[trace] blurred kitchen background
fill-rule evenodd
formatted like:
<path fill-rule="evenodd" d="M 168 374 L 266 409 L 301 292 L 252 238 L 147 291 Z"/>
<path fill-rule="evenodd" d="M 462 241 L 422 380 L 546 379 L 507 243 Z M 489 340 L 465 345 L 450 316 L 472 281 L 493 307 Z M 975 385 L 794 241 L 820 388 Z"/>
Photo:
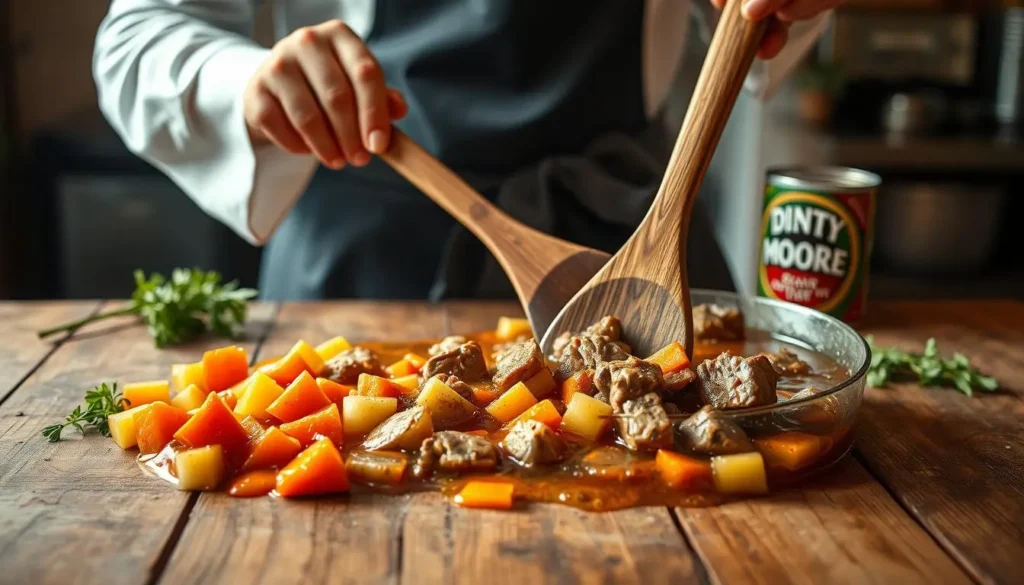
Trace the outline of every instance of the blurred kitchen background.
<path fill-rule="evenodd" d="M 702 194 L 742 290 L 752 292 L 764 168 L 780 165 L 825 164 L 861 167 L 881 174 L 871 288 L 873 297 L 942 298 L 994 296 L 1024 298 L 1024 256 L 1012 242 L 1024 225 L 1024 69 L 1024 1 L 848 0 L 802 69 L 767 105 L 741 96 Z M 256 283 L 260 252 L 206 216 L 165 177 L 129 153 L 99 115 L 90 68 L 93 37 L 108 4 L 103 0 L 0 0 L 0 298 L 111 298 L 131 293 L 131 270 L 166 271 L 181 265 L 217 270 L 250 286 Z M 665 122 L 677 130 L 688 92 L 703 55 L 700 36 L 695 34 Z M 259 35 L 268 40 L 270 24 L 264 17 Z"/>

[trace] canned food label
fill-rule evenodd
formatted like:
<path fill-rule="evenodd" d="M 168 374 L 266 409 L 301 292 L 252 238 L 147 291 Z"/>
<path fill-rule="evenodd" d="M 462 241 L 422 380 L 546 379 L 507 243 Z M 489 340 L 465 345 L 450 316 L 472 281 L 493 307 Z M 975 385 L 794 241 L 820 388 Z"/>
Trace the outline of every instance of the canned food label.
<path fill-rule="evenodd" d="M 852 322 L 859 319 L 864 303 L 862 291 L 866 291 L 866 266 L 865 233 L 869 224 L 870 200 L 865 206 L 863 193 L 844 194 L 840 193 L 825 194 L 796 191 L 784 191 L 769 185 L 766 192 L 766 200 L 761 228 L 762 242 L 759 282 L 759 293 L 764 296 L 801 304 Z"/>

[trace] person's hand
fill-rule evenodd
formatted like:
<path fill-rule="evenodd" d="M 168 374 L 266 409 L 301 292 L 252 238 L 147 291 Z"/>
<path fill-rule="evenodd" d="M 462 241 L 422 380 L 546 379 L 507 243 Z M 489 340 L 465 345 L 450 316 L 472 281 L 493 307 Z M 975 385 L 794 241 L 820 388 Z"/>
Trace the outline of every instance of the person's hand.
<path fill-rule="evenodd" d="M 758 21 L 767 17 L 774 16 L 768 27 L 759 49 L 758 57 L 762 59 L 770 59 L 778 55 L 787 41 L 789 25 L 795 21 L 811 19 L 820 14 L 837 6 L 842 0 L 728 0 L 732 1 L 742 1 L 742 15 L 749 20 Z M 724 8 L 726 0 L 710 0 L 719 9 Z"/>
<path fill-rule="evenodd" d="M 333 20 L 319 25 L 298 29 L 275 45 L 270 55 L 249 81 L 243 97 L 244 116 L 252 141 L 257 144 L 271 142 L 289 153 L 312 153 L 327 166 L 338 170 L 348 163 L 361 167 L 369 162 L 371 153 L 379 154 L 387 151 L 391 136 L 391 121 L 405 117 L 407 105 L 397 90 L 386 88 L 382 68 L 361 39 L 341 21 Z"/>

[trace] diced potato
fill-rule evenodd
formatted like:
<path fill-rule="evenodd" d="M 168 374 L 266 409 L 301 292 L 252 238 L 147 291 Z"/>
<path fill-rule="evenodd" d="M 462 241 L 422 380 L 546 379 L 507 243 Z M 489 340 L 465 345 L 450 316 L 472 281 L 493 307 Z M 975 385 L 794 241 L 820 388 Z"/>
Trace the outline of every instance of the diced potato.
<path fill-rule="evenodd" d="M 149 408 L 150 404 L 145 404 L 108 416 L 107 420 L 112 439 L 121 448 L 126 450 L 137 446 L 137 438 L 138 426 L 134 416 L 139 413 L 143 412 Z"/>
<path fill-rule="evenodd" d="M 528 320 L 521 318 L 512 318 L 503 316 L 499 317 L 495 333 L 496 338 L 500 341 L 507 341 L 512 340 L 524 335 L 528 336 L 532 336 L 532 329 Z"/>
<path fill-rule="evenodd" d="M 268 418 L 267 408 L 284 393 L 284 389 L 263 372 L 256 372 L 249 379 L 248 385 L 233 410 L 236 414 L 250 415 L 260 418 Z"/>
<path fill-rule="evenodd" d="M 720 493 L 741 493 L 756 494 L 767 493 L 768 489 L 764 461 L 760 453 L 756 452 L 744 453 L 711 457 L 711 463 L 715 486 Z"/>
<path fill-rule="evenodd" d="M 164 380 L 150 381 L 126 384 L 123 389 L 123 398 L 128 407 L 135 407 L 155 402 L 159 402 L 170 403 L 170 385 L 168 381 Z"/>
<path fill-rule="evenodd" d="M 431 413 L 433 424 L 436 430 L 442 430 L 451 428 L 467 421 L 472 418 L 477 410 L 475 406 L 445 384 L 432 377 L 424 386 L 416 399 L 416 403 L 427 408 Z"/>
<path fill-rule="evenodd" d="M 535 396 L 523 382 L 519 382 L 510 388 L 504 393 L 492 402 L 486 409 L 489 414 L 499 421 L 503 423 L 509 422 L 536 404 L 537 400 Z"/>
<path fill-rule="evenodd" d="M 595 441 L 604 433 L 611 423 L 612 407 L 608 404 L 590 396 L 576 392 L 572 397 L 563 416 L 561 426 L 562 430 L 590 440 Z"/>
<path fill-rule="evenodd" d="M 179 485 L 179 489 L 188 491 L 197 490 L 214 490 L 223 481 L 225 465 L 223 451 L 220 445 L 210 445 L 177 453 L 174 459 L 174 466 Z"/>
<path fill-rule="evenodd" d="M 342 413 L 344 434 L 348 436 L 362 436 L 367 434 L 378 425 L 396 412 L 398 407 L 398 399 L 391 397 L 378 397 L 349 395 L 343 399 Z"/>
<path fill-rule="evenodd" d="M 403 395 L 415 397 L 414 396 L 418 393 L 419 385 L 418 375 L 414 374 L 395 378 L 391 380 L 392 383 L 405 389 Z"/>
<path fill-rule="evenodd" d="M 325 361 L 332 359 L 343 351 L 351 349 L 352 345 L 343 336 L 338 336 L 318 345 L 315 349 L 316 353 Z"/>
<path fill-rule="evenodd" d="M 753 440 L 755 447 L 762 455 L 767 465 L 774 468 L 780 467 L 793 471 L 809 466 L 825 451 L 830 447 L 831 439 L 799 432 L 785 432 L 771 437 L 757 438 Z"/>
<path fill-rule="evenodd" d="M 180 391 L 191 385 L 195 385 L 202 391 L 207 392 L 205 381 L 205 374 L 202 362 L 185 364 L 178 364 L 172 365 L 171 372 L 171 377 L 175 390 Z"/>
<path fill-rule="evenodd" d="M 523 382 L 535 397 L 540 398 L 546 395 L 556 388 L 556 383 L 552 374 L 549 368 L 543 367 L 540 372 Z"/>
<path fill-rule="evenodd" d="M 385 484 L 393 485 L 401 483 L 404 478 L 408 464 L 408 458 L 404 453 L 381 451 L 370 452 L 362 451 L 354 451 L 349 456 L 346 466 L 349 476 L 364 483 Z"/>
<path fill-rule="evenodd" d="M 201 406 L 206 397 L 206 393 L 195 384 L 191 384 L 183 390 L 178 392 L 171 401 L 172 405 L 185 410 L 190 411 Z"/>
<path fill-rule="evenodd" d="M 247 388 L 252 378 L 252 374 L 250 376 L 238 382 L 229 388 L 228 391 L 235 397 L 236 401 L 241 398 Z"/>

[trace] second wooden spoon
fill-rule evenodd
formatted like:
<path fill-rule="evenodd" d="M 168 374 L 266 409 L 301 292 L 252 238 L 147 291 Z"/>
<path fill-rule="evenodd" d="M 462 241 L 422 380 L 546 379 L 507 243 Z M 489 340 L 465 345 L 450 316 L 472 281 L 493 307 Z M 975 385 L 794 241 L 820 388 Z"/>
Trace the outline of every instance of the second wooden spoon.
<path fill-rule="evenodd" d="M 564 331 L 577 332 L 605 315 L 616 315 L 622 320 L 624 337 L 629 341 L 635 355 L 648 356 L 672 341 L 683 341 L 688 355 L 692 355 L 692 317 L 686 267 L 686 239 L 692 207 L 714 152 L 766 29 L 766 21 L 751 22 L 741 17 L 739 0 L 728 0 L 714 34 L 661 186 L 646 217 L 625 246 L 577 293 L 544 334 L 541 345 L 546 355 L 550 355 L 555 338 Z"/>

